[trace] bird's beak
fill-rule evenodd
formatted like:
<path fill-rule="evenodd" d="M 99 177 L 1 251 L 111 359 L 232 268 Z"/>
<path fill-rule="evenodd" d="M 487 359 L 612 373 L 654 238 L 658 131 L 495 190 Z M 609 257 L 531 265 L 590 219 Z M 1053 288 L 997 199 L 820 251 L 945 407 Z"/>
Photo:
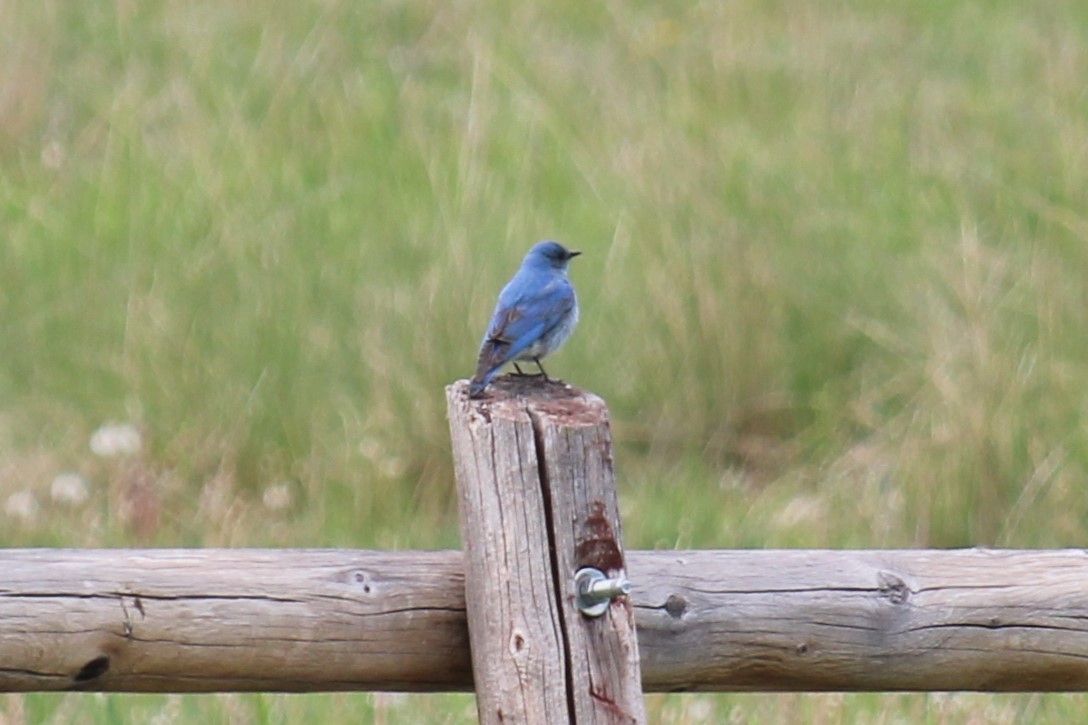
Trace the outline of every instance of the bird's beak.
<path fill-rule="evenodd" d="M 570 251 L 568 254 L 568 259 L 569 259 L 573 258 L 582 254 L 582 252 L 578 251 Z"/>

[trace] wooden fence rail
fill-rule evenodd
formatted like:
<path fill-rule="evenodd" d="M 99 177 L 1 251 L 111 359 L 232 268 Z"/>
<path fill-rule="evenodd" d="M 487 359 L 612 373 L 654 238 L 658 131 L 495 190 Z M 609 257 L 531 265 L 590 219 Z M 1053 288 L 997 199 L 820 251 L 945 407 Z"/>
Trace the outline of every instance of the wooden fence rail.
<path fill-rule="evenodd" d="M 387 552 L 344 550 L 104 550 L 0 549 L 0 691 L 76 690 L 158 692 L 383 690 L 414 691 L 470 690 L 472 685 L 461 551 Z M 894 551 L 699 550 L 627 552 L 645 691 L 882 691 L 907 690 L 1088 691 L 1088 555 L 1083 551 L 942 550 Z"/>

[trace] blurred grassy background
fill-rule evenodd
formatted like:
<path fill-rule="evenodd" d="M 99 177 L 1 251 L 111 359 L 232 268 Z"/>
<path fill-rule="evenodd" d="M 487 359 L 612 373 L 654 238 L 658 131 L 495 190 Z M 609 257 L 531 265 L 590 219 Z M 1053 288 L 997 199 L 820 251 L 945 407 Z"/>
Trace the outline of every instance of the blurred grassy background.
<path fill-rule="evenodd" d="M 1078 2 L 573 3 L 319 2 L 0 2 L 0 545 L 455 547 L 458 543 L 442 386 L 469 373 L 496 294 L 531 243 L 550 236 L 584 251 L 571 272 L 584 306 L 581 329 L 548 370 L 605 397 L 613 410 L 626 538 L 630 547 L 1084 546 L 1086 537 L 1088 250 L 1088 93 L 1088 5 Z M 471 697 L 362 695 L 198 697 L 8 696 L 0 700 L 1 722 L 471 721 Z M 1080 712 L 1077 696 L 652 696 L 652 717 L 662 722 L 1015 722 Z M 93 433 L 112 420 L 137 427 L 143 441 L 133 455 L 100 458 L 87 447 Z"/>

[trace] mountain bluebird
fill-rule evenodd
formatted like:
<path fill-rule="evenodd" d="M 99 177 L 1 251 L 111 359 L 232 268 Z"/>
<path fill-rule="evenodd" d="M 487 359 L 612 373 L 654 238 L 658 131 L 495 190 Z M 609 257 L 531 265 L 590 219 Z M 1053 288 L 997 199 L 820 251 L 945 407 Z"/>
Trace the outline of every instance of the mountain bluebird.
<path fill-rule="evenodd" d="M 517 361 L 534 361 L 546 381 L 548 377 L 540 362 L 542 358 L 559 349 L 570 335 L 578 322 L 579 310 L 575 291 L 567 276 L 569 261 L 581 252 L 568 250 L 554 241 L 544 241 L 535 245 L 525 257 L 519 270 L 501 292 L 490 324 L 481 345 L 476 373 L 470 384 L 470 397 L 479 397 L 502 366 L 510 361 L 521 375 Z"/>

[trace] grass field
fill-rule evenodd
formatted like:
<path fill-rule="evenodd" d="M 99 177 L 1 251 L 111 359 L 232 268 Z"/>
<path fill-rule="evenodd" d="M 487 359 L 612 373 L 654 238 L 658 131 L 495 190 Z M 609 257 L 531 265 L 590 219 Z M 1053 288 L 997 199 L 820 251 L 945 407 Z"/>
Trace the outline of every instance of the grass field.
<path fill-rule="evenodd" d="M 583 307 L 581 328 L 548 371 L 604 396 L 613 411 L 626 539 L 630 547 L 1084 546 L 1088 541 L 1088 341 L 1088 93 L 1088 4 L 1077 2 L 570 3 L 323 2 L 39 2 L 0 2 L 0 545 L 453 547 L 459 545 L 442 386 L 469 373 L 496 294 L 532 241 L 552 237 L 584 251 L 571 270 Z M 0 722 L 465 722 L 475 715 L 470 696 L 2 696 Z M 1088 705 L 1082 697 L 954 695 L 651 696 L 656 722 L 1061 722 Z M 135 426 L 142 440 L 129 456 L 95 456 L 88 441 L 110 421 Z"/>

